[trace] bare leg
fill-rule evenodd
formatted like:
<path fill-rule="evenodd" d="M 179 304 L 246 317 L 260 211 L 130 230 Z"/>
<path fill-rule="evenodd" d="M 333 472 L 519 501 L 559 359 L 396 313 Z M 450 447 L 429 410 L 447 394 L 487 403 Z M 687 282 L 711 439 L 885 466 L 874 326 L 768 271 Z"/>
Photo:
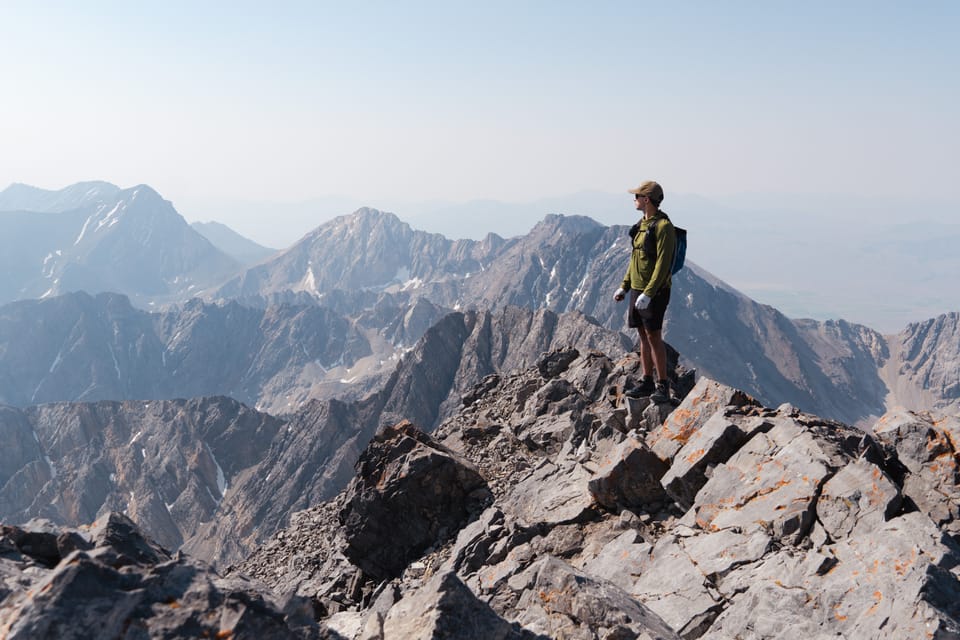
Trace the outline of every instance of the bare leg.
<path fill-rule="evenodd" d="M 656 370 L 657 376 L 657 380 L 668 380 L 667 369 L 666 349 L 662 337 L 662 330 L 644 330 L 646 337 L 646 347 L 652 355 L 653 366 Z M 646 355 L 642 355 L 645 373 L 647 372 Z"/>
<path fill-rule="evenodd" d="M 642 327 L 638 327 L 638 332 L 640 353 L 643 375 L 652 378 L 654 369 L 654 348 L 649 339 L 649 333 Z"/>

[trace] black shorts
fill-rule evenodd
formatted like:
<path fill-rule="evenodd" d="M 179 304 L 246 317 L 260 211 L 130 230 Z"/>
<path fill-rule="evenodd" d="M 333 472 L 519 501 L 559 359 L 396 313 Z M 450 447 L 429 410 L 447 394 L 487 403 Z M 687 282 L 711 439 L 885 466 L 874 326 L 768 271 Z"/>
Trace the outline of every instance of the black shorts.
<path fill-rule="evenodd" d="M 664 287 L 652 299 L 647 309 L 638 312 L 635 306 L 636 300 L 642 292 L 634 289 L 630 290 L 628 314 L 628 326 L 632 328 L 642 328 L 652 331 L 658 331 L 662 330 L 665 314 L 670 298 L 671 287 Z"/>

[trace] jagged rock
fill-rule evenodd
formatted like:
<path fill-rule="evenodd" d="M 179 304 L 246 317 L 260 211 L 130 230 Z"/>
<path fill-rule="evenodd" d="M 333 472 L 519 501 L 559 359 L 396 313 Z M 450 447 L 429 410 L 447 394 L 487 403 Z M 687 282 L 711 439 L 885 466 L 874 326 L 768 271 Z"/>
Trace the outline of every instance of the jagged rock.
<path fill-rule="evenodd" d="M 108 513 L 87 531 L 59 530 L 43 524 L 47 531 L 36 533 L 5 526 L 3 539 L 12 542 L 22 555 L 0 554 L 0 574 L 8 588 L 13 579 L 16 588 L 0 589 L 0 629 L 9 640 L 31 640 L 35 638 L 203 637 L 320 639 L 334 637 L 317 626 L 301 598 L 282 599 L 244 578 L 222 578 L 205 565 L 182 555 L 171 558 L 123 515 Z M 69 540 L 78 547 L 54 562 L 57 540 Z"/>
<path fill-rule="evenodd" d="M 788 638 L 799 632 L 807 637 L 884 638 L 953 638 L 960 634 L 960 582 L 955 574 L 960 550 L 955 542 L 942 534 L 924 514 L 914 512 L 899 516 L 874 528 L 863 527 L 856 535 L 837 542 L 822 550 L 799 553 L 785 549 L 757 563 L 742 566 L 720 581 L 718 589 L 733 601 L 717 619 L 704 637 L 714 640 L 736 637 Z"/>
<path fill-rule="evenodd" d="M 824 484 L 817 505 L 817 516 L 827 533 L 834 539 L 848 538 L 857 527 L 871 528 L 880 526 L 900 509 L 901 496 L 898 488 L 882 469 L 867 460 L 859 460 L 842 468 Z"/>
<path fill-rule="evenodd" d="M 470 392 L 462 396 L 462 403 L 465 408 L 470 406 L 500 384 L 501 379 L 499 375 L 495 374 L 491 374 L 484 377 L 482 381 L 476 384 Z"/>
<path fill-rule="evenodd" d="M 409 563 L 435 542 L 454 535 L 490 496 L 486 484 L 472 465 L 439 445 L 431 438 L 407 422 L 384 430 L 376 436 L 357 463 L 358 475 L 348 488 L 346 505 L 340 515 L 347 543 L 345 551 L 348 558 L 370 576 L 383 579 L 395 578 Z"/>
<path fill-rule="evenodd" d="M 631 528 L 604 545 L 597 556 L 586 561 L 582 568 L 588 574 L 596 576 L 603 576 L 624 590 L 629 590 L 633 585 L 647 563 L 647 559 L 653 548 L 651 544 L 645 541 L 636 529 Z"/>
<path fill-rule="evenodd" d="M 577 390 L 581 394 L 592 402 L 596 402 L 602 400 L 605 393 L 609 393 L 607 382 L 609 376 L 613 368 L 613 364 L 609 357 L 599 351 L 591 351 L 576 360 L 570 365 L 570 369 L 564 372 L 566 377 Z"/>
<path fill-rule="evenodd" d="M 565 372 L 573 361 L 580 357 L 580 353 L 575 349 L 560 349 L 543 355 L 536 365 L 541 376 L 546 379 L 550 379 L 558 376 Z"/>
<path fill-rule="evenodd" d="M 526 479 L 515 486 L 503 500 L 503 510 L 523 526 L 528 527 L 544 524 L 551 525 L 581 519 L 591 508 L 593 501 L 587 486 L 592 474 L 583 465 L 571 463 L 560 466 L 546 461 Z"/>
<path fill-rule="evenodd" d="M 517 577 L 516 584 L 524 587 L 517 608 L 522 612 L 518 620 L 526 628 L 550 638 L 635 638 L 647 640 L 673 640 L 679 638 L 664 621 L 614 584 L 591 578 L 556 558 L 548 556 L 529 567 L 523 574 Z"/>
<path fill-rule="evenodd" d="M 712 531 L 733 528 L 748 532 L 760 527 L 769 527 L 775 537 L 796 543 L 807 533 L 813 521 L 815 504 L 820 490 L 820 485 L 835 469 L 829 453 L 825 452 L 822 443 L 795 421 L 780 419 L 767 433 L 758 433 L 724 464 L 718 466 L 710 479 L 697 495 L 693 507 L 698 527 Z"/>
<path fill-rule="evenodd" d="M 115 567 L 125 566 L 131 564 L 158 564 L 170 558 L 170 553 L 143 535 L 135 523 L 124 515 L 111 512 L 94 523 L 90 530 L 91 543 L 96 547 L 108 547 L 112 553 L 111 565 Z"/>
<path fill-rule="evenodd" d="M 313 596 L 321 615 L 354 640 L 385 640 L 388 615 L 433 622 L 443 580 L 464 598 L 485 603 L 502 624 L 524 633 L 560 638 L 794 638 L 914 638 L 927 628 L 933 637 L 950 638 L 957 634 L 960 552 L 946 529 L 896 496 L 915 477 L 889 443 L 884 451 L 864 432 L 783 406 L 775 411 L 759 406 L 740 393 L 709 382 L 688 396 L 685 418 L 668 415 L 664 423 L 686 428 L 679 438 L 669 438 L 671 468 L 634 433 L 624 433 L 628 408 L 611 388 L 594 386 L 605 366 L 603 358 L 582 356 L 548 381 L 535 366 L 504 376 L 437 430 L 437 440 L 475 465 L 493 488 L 493 503 L 452 537 L 443 531 L 387 583 L 366 575 L 351 561 L 301 547 L 346 547 L 345 526 L 315 529 L 311 543 L 296 529 L 286 547 L 275 546 L 258 561 L 263 570 L 283 564 L 284 552 L 296 570 L 299 593 Z M 387 446 L 407 446 L 399 439 L 373 444 L 362 477 L 392 478 L 394 460 L 406 454 L 386 452 Z M 683 514 L 665 494 L 664 484 L 692 506 Z M 658 493 L 654 499 L 630 497 L 640 485 Z M 341 494 L 326 510 L 344 511 L 348 495 Z M 635 624 L 640 618 L 658 620 L 653 628 Z M 632 500 L 642 506 L 621 507 Z"/>
<path fill-rule="evenodd" d="M 547 414 L 557 415 L 583 409 L 588 403 L 587 399 L 578 392 L 570 382 L 562 378 L 554 378 L 535 391 L 526 404 L 523 416 L 529 419 L 541 417 Z"/>
<path fill-rule="evenodd" d="M 647 442 L 652 450 L 663 460 L 669 463 L 695 432 L 707 422 L 711 416 L 719 410 L 731 405 L 739 407 L 750 405 L 758 406 L 757 401 L 740 391 L 721 384 L 707 378 L 701 378 L 690 392 L 662 425 L 652 431 L 647 438 Z"/>
<path fill-rule="evenodd" d="M 960 451 L 956 448 L 960 441 L 960 419 L 948 416 L 936 422 L 931 416 L 899 409 L 886 413 L 872 429 L 883 446 L 906 468 L 906 475 L 903 481 L 903 493 L 936 522 L 955 535 L 960 534 Z"/>
<path fill-rule="evenodd" d="M 676 536 L 668 535 L 659 540 L 641 568 L 639 577 L 627 591 L 659 616 L 682 637 L 696 637 L 706 629 L 723 608 L 723 599 L 679 543 Z"/>
<path fill-rule="evenodd" d="M 514 623 L 509 623 L 496 614 L 489 606 L 477 598 L 455 574 L 448 571 L 435 576 L 414 593 L 403 598 L 390 609 L 383 622 L 382 640 L 425 640 L 445 638 L 454 638 L 466 640 L 534 640 L 540 637 Z"/>
<path fill-rule="evenodd" d="M 667 470 L 667 465 L 654 454 L 644 443 L 628 438 L 614 448 L 602 461 L 598 470 L 588 485 L 590 493 L 598 504 L 606 508 L 616 510 L 627 508 L 645 507 L 651 503 L 661 501 L 666 495 L 661 484 L 661 479 Z"/>
<path fill-rule="evenodd" d="M 746 442 L 757 432 L 768 430 L 774 425 L 764 418 L 756 417 L 740 419 L 725 415 L 723 410 L 714 414 L 699 428 L 689 438 L 673 459 L 672 464 L 661 481 L 668 494 L 686 509 L 693 504 L 696 495 L 708 480 L 708 474 L 716 465 L 727 461 Z"/>
<path fill-rule="evenodd" d="M 549 455 L 556 454 L 574 435 L 578 425 L 573 416 L 566 413 L 558 415 L 551 411 L 534 420 L 527 419 L 516 429 L 516 435 L 530 450 L 542 455 Z"/>

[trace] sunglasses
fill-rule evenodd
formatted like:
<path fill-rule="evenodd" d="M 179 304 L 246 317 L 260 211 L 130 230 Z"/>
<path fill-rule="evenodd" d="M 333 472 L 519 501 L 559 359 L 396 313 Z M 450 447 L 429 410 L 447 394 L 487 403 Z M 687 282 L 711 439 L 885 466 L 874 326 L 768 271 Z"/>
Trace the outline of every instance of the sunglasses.
<path fill-rule="evenodd" d="M 641 200 L 639 199 L 646 197 L 640 194 L 635 194 L 634 199 L 637 200 Z"/>

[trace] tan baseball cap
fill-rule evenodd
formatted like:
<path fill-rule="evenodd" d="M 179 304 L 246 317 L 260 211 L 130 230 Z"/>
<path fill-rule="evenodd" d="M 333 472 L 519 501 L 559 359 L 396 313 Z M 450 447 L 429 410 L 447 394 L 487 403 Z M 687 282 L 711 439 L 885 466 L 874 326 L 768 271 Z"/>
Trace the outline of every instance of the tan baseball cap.
<path fill-rule="evenodd" d="M 658 207 L 664 198 L 664 193 L 661 185 L 654 181 L 645 181 L 637 188 L 628 190 L 628 192 L 637 195 L 642 195 L 650 198 Z"/>

